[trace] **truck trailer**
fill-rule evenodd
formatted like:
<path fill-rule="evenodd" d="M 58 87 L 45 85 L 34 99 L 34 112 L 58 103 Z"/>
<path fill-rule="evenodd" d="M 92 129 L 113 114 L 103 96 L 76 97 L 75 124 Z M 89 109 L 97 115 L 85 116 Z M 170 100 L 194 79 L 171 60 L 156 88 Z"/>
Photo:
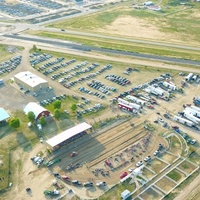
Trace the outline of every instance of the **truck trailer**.
<path fill-rule="evenodd" d="M 126 98 L 131 101 L 135 103 L 139 104 L 143 106 L 145 105 L 145 101 L 142 100 L 136 97 L 129 95 L 127 95 Z"/>
<path fill-rule="evenodd" d="M 200 123 L 200 119 L 194 116 L 188 111 L 184 111 L 183 114 L 184 112 L 184 117 L 185 117 L 189 120 L 197 124 L 199 124 Z"/>
<path fill-rule="evenodd" d="M 189 82 L 192 78 L 194 74 L 193 73 L 189 73 L 185 78 L 185 81 Z"/>
<path fill-rule="evenodd" d="M 173 84 L 166 81 L 164 81 L 163 84 L 164 86 L 172 90 L 176 90 L 177 89 L 176 85 Z"/>
<path fill-rule="evenodd" d="M 184 110 L 184 111 L 188 111 L 189 112 L 194 116 L 200 118 L 200 112 L 195 110 L 190 107 L 186 107 Z"/>
<path fill-rule="evenodd" d="M 134 109 L 140 110 L 141 108 L 141 106 L 137 104 L 133 103 L 131 103 L 123 99 L 119 98 L 118 99 L 118 103 L 130 106 Z"/>
<path fill-rule="evenodd" d="M 126 110 L 133 113 L 137 114 L 137 112 L 134 108 L 133 110 L 133 107 L 130 106 L 122 103 L 118 103 L 118 107 L 121 109 Z"/>
<path fill-rule="evenodd" d="M 195 125 L 195 123 L 187 119 L 181 118 L 183 117 L 175 116 L 174 115 L 174 119 L 173 117 L 174 121 L 176 121 L 183 124 L 188 126 L 191 127 Z"/>

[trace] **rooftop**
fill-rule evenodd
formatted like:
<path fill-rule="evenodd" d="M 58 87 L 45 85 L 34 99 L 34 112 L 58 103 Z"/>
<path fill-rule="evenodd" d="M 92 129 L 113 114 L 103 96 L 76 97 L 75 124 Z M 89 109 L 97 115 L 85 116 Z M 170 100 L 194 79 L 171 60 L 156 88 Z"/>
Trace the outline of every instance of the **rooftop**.
<path fill-rule="evenodd" d="M 70 138 L 78 134 L 79 133 L 80 133 L 87 130 L 92 127 L 92 126 L 88 124 L 85 122 L 82 123 L 77 125 L 61 133 L 46 141 L 46 143 L 50 145 L 52 147 L 54 147 L 58 145 L 64 141 L 65 141 Z"/>
<path fill-rule="evenodd" d="M 35 116 L 36 119 L 40 113 L 44 111 L 46 111 L 48 110 L 43 107 L 39 105 L 35 102 L 30 102 L 25 106 L 24 110 L 23 110 L 26 115 L 29 113 L 27 112 L 33 112 Z"/>
<path fill-rule="evenodd" d="M 21 72 L 15 75 L 14 77 L 21 80 L 22 81 L 28 85 L 32 87 L 34 87 L 42 83 L 47 83 L 47 81 L 34 74 L 29 71 L 24 71 L 26 72 Z"/>
<path fill-rule="evenodd" d="M 6 119 L 10 118 L 10 115 L 2 108 L 0 108 L 0 121 L 6 120 Z"/>

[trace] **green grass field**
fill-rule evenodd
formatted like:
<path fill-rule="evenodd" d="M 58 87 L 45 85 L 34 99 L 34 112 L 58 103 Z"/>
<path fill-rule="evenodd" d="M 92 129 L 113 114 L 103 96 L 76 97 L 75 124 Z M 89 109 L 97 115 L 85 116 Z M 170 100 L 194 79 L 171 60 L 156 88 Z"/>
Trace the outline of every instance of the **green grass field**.
<path fill-rule="evenodd" d="M 9 178 L 8 173 L 9 175 L 9 153 L 6 149 L 2 149 L 1 147 L 0 152 L 0 190 L 1 190 L 7 187 L 8 186 Z"/>

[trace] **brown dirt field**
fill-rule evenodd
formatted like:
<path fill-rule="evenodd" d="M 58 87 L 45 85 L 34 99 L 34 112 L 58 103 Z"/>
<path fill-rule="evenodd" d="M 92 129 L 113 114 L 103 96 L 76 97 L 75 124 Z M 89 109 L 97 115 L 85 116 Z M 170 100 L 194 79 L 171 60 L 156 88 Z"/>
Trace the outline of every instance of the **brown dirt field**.
<path fill-rule="evenodd" d="M 167 166 L 165 165 L 168 165 L 163 162 L 155 158 L 155 160 L 154 158 L 148 166 L 148 168 L 149 168 L 155 172 L 158 173 L 165 167 Z"/>
<path fill-rule="evenodd" d="M 149 179 L 150 179 L 154 176 L 156 175 L 153 173 L 145 167 L 144 166 L 142 173 L 142 175 L 148 178 Z"/>
<path fill-rule="evenodd" d="M 163 178 L 159 180 L 159 181 L 155 184 L 163 190 L 167 192 L 168 192 L 174 187 L 175 187 L 176 184 L 166 177 L 163 177 Z"/>
<path fill-rule="evenodd" d="M 171 164 L 172 162 L 173 164 L 173 162 L 177 157 L 168 153 L 166 153 L 162 155 L 161 159 L 162 159 Z"/>
<path fill-rule="evenodd" d="M 156 200 L 161 199 L 162 196 L 155 191 L 151 188 L 148 189 L 143 193 L 140 195 L 143 199 L 148 200 Z"/>
<path fill-rule="evenodd" d="M 129 16 L 124 16 L 117 18 L 111 25 L 107 25 L 104 30 L 100 29 L 98 31 L 106 33 L 105 32 L 112 34 L 116 34 L 116 30 L 117 32 L 117 34 L 125 36 L 133 37 L 150 38 L 161 39 L 164 37 L 169 37 L 169 36 L 159 31 L 159 30 L 155 25 L 148 22 L 148 21 L 137 18 L 136 18 Z"/>
<path fill-rule="evenodd" d="M 177 167 L 185 172 L 189 174 L 197 168 L 197 167 L 186 161 L 183 162 L 179 165 Z"/>

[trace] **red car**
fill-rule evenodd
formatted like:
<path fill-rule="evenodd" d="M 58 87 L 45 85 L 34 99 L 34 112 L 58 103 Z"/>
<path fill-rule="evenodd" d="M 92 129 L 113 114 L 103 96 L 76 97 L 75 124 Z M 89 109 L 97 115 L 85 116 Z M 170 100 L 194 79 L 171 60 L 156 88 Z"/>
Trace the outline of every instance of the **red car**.
<path fill-rule="evenodd" d="M 127 172 L 123 172 L 120 176 L 121 179 L 127 176 L 129 174 Z"/>

